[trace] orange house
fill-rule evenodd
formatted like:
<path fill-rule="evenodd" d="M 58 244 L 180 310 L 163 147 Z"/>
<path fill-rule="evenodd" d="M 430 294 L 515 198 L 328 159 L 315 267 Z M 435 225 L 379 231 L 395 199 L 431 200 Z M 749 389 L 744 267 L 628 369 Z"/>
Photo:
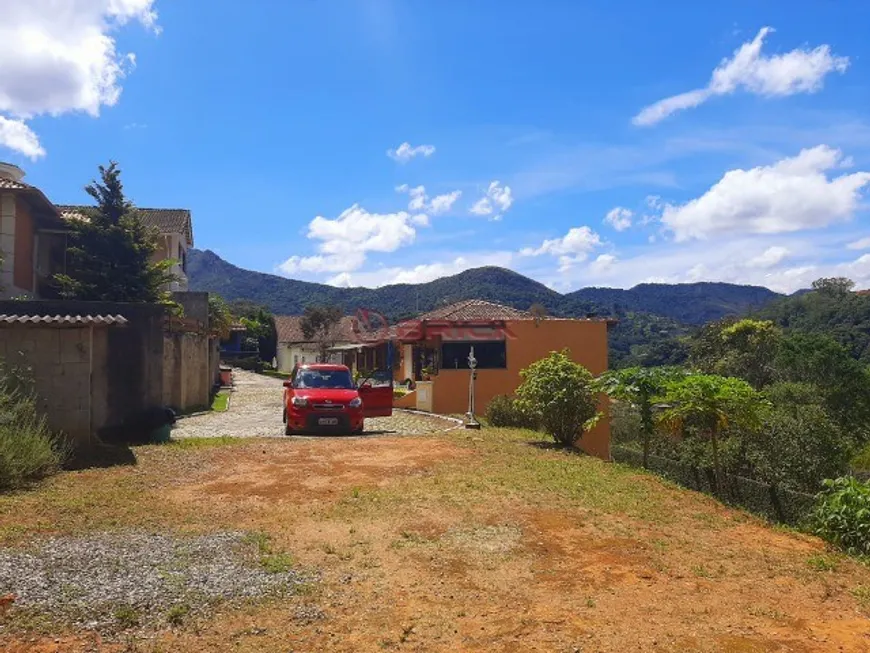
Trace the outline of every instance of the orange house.
<path fill-rule="evenodd" d="M 604 319 L 566 319 L 534 316 L 528 312 L 480 300 L 469 300 L 431 311 L 414 320 L 398 323 L 392 335 L 401 346 L 395 375 L 398 380 L 413 379 L 417 388 L 398 405 L 444 414 L 464 414 L 468 411 L 470 371 L 467 360 L 472 346 L 477 362 L 477 376 L 475 382 L 475 413 L 482 414 L 495 395 L 514 393 L 521 381 L 519 371 L 553 351 L 569 348 L 572 359 L 585 367 L 595 376 L 608 369 L 608 325 L 612 322 Z M 584 435 L 579 445 L 586 453 L 610 460 L 609 420 L 603 418 L 595 429 Z M 602 399 L 601 410 L 607 411 L 607 402 Z"/>

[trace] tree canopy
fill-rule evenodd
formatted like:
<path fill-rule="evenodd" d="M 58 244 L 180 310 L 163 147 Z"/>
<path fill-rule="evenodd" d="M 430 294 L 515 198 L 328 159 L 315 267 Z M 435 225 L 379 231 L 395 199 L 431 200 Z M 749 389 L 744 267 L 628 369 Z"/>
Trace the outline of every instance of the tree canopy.
<path fill-rule="evenodd" d="M 71 220 L 66 272 L 55 276 L 54 280 L 62 297 L 90 301 L 139 302 L 168 302 L 167 285 L 176 279 L 170 271 L 174 261 L 168 259 L 157 261 L 153 260 L 158 247 L 157 231 L 143 224 L 131 202 L 124 195 L 120 168 L 113 160 L 108 167 L 99 166 L 100 181 L 94 181 L 84 188 L 95 202 L 95 207 L 86 210 L 84 219 Z"/>

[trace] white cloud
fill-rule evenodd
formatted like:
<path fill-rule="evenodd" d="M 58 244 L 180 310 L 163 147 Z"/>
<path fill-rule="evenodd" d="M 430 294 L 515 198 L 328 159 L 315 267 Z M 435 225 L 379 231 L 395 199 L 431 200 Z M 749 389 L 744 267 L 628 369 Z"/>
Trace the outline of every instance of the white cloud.
<path fill-rule="evenodd" d="M 429 205 L 429 209 L 434 216 L 448 212 L 456 201 L 461 197 L 462 192 L 458 190 L 449 193 L 436 196 L 432 198 Z"/>
<path fill-rule="evenodd" d="M 813 93 L 821 89 L 825 77 L 832 72 L 844 72 L 849 64 L 849 58 L 833 55 L 829 45 L 817 46 L 811 50 L 799 48 L 782 54 L 768 56 L 761 53 L 764 38 L 774 30 L 769 27 L 763 27 L 751 42 L 745 43 L 738 48 L 730 59 L 726 58 L 715 68 L 707 86 L 664 99 L 646 107 L 632 119 L 635 125 L 645 126 L 654 124 L 678 111 L 695 107 L 715 96 L 730 94 L 740 89 L 762 96 L 785 96 L 801 93 Z"/>
<path fill-rule="evenodd" d="M 121 81 L 135 64 L 135 55 L 118 52 L 112 32 L 133 20 L 158 33 L 154 0 L 28 0 L 22 2 L 4 1 L 0 23 L 0 112 L 19 121 L 42 115 L 56 116 L 70 112 L 82 112 L 98 117 L 101 107 L 116 105 L 121 93 Z M 34 133 L 28 129 L 23 139 L 20 126 L 10 127 L 8 118 L 4 128 L 5 136 L 0 143 L 32 158 L 44 155 Z M 18 136 L 8 137 L 12 128 Z"/>
<path fill-rule="evenodd" d="M 409 188 L 408 193 L 411 199 L 408 205 L 409 210 L 417 211 L 422 210 L 425 205 L 426 200 L 425 187 L 421 185 L 414 188 Z"/>
<path fill-rule="evenodd" d="M 23 121 L 6 119 L 0 114 L 0 146 L 4 146 L 12 150 L 20 153 L 33 160 L 45 156 L 45 151 L 41 145 L 37 136 Z"/>
<path fill-rule="evenodd" d="M 434 153 L 436 148 L 432 145 L 427 145 L 411 146 L 409 142 L 404 142 L 396 148 L 387 150 L 387 156 L 401 163 L 405 163 L 417 156 L 429 157 Z"/>
<path fill-rule="evenodd" d="M 776 266 L 788 257 L 789 251 L 786 247 L 772 246 L 759 255 L 750 259 L 747 263 L 748 267 L 769 268 Z"/>
<path fill-rule="evenodd" d="M 539 248 L 523 248 L 520 253 L 524 256 L 537 256 L 545 254 L 556 255 L 569 255 L 588 254 L 593 249 L 601 244 L 600 236 L 585 225 L 581 227 L 571 228 L 566 235 L 560 238 L 545 240 Z"/>
<path fill-rule="evenodd" d="M 853 242 L 852 242 L 847 245 L 847 249 L 856 250 L 870 249 L 870 237 L 866 237 Z"/>
<path fill-rule="evenodd" d="M 512 191 L 510 187 L 502 184 L 497 180 L 490 183 L 483 197 L 473 204 L 470 210 L 473 215 L 490 215 L 498 211 L 498 213 L 491 219 L 498 220 L 501 218 L 501 214 L 509 209 L 513 203 Z"/>
<path fill-rule="evenodd" d="M 446 213 L 452 209 L 453 205 L 461 196 L 462 192 L 458 190 L 448 193 L 436 196 L 430 199 L 427 194 L 424 186 L 410 187 L 406 183 L 395 188 L 396 192 L 401 193 L 407 193 L 410 198 L 408 206 L 409 210 L 414 211 L 426 211 L 432 215 L 440 215 Z"/>
<path fill-rule="evenodd" d="M 299 272 L 345 272 L 359 269 L 365 262 L 367 252 L 392 252 L 415 241 L 416 235 L 414 224 L 420 224 L 420 216 L 414 216 L 404 211 L 388 214 L 370 213 L 355 203 L 333 220 L 318 215 L 310 222 L 307 237 L 320 242 L 317 255 L 306 257 L 291 257 L 277 267 L 279 271 L 287 275 Z"/>
<path fill-rule="evenodd" d="M 617 231 L 622 231 L 631 227 L 633 214 L 632 210 L 622 207 L 615 207 L 606 214 L 604 221 L 612 226 Z"/>
<path fill-rule="evenodd" d="M 870 253 L 855 260 L 843 260 L 844 243 L 842 235 L 828 234 L 807 236 L 794 234 L 789 236 L 752 236 L 740 238 L 726 238 L 682 244 L 669 243 L 651 247 L 630 248 L 629 253 L 620 256 L 617 265 L 597 265 L 597 259 L 568 271 L 562 271 L 560 279 L 565 287 L 575 288 L 579 285 L 587 285 L 590 277 L 596 278 L 596 284 L 627 288 L 642 283 L 677 283 L 712 281 L 765 286 L 777 292 L 790 293 L 810 286 L 815 279 L 822 277 L 845 276 L 854 280 L 859 288 L 870 287 Z"/>
<path fill-rule="evenodd" d="M 615 255 L 609 254 L 600 254 L 589 266 L 591 273 L 598 275 L 605 274 L 612 271 L 618 259 Z"/>
<path fill-rule="evenodd" d="M 351 286 L 378 287 L 386 285 L 405 283 L 424 283 L 439 278 L 459 273 L 472 268 L 491 265 L 505 267 L 510 265 L 514 255 L 510 252 L 471 252 L 448 260 L 414 266 L 409 268 L 397 267 L 385 267 L 377 269 L 338 274 L 328 280 L 327 284 L 346 287 Z"/>
<path fill-rule="evenodd" d="M 520 255 L 528 257 L 532 256 L 549 255 L 558 257 L 559 267 L 560 272 L 567 272 L 576 265 L 587 259 L 590 252 L 601 244 L 600 237 L 587 226 L 583 226 L 570 229 L 564 237 L 545 240 L 540 247 L 534 248 L 527 247 L 520 250 Z"/>
<path fill-rule="evenodd" d="M 858 207 L 861 191 L 870 181 L 870 172 L 860 172 L 828 178 L 826 171 L 842 167 L 843 159 L 841 151 L 823 145 L 800 151 L 796 157 L 784 159 L 770 166 L 757 167 L 749 170 L 736 169 L 728 172 L 702 196 L 679 206 L 665 205 L 661 219 L 666 227 L 673 231 L 678 241 L 727 233 L 773 234 L 821 227 L 850 219 Z"/>

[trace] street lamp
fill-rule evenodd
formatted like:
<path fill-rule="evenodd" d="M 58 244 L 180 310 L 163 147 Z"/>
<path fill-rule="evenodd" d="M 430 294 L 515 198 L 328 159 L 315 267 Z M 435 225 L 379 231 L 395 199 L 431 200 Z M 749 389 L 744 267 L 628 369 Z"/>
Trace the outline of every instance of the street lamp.
<path fill-rule="evenodd" d="M 474 355 L 474 347 L 471 346 L 468 358 L 468 365 L 470 369 L 469 392 L 469 408 L 467 414 L 467 421 L 464 428 L 472 429 L 480 429 L 482 425 L 475 419 L 475 385 L 477 361 Z"/>

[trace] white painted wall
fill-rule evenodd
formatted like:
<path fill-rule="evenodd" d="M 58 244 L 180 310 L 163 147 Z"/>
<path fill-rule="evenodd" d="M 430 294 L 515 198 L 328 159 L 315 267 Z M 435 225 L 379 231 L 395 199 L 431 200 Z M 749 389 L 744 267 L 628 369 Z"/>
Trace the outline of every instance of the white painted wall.
<path fill-rule="evenodd" d="M 277 354 L 278 370 L 287 373 L 291 372 L 297 363 L 313 363 L 317 362 L 318 352 L 318 346 L 306 343 L 279 343 L 277 347 Z M 330 355 L 328 362 L 333 363 L 341 363 L 341 357 L 340 353 L 335 353 Z"/>
<path fill-rule="evenodd" d="M 413 345 L 407 344 L 403 344 L 403 372 L 404 374 L 403 379 L 414 379 L 413 366 Z"/>

